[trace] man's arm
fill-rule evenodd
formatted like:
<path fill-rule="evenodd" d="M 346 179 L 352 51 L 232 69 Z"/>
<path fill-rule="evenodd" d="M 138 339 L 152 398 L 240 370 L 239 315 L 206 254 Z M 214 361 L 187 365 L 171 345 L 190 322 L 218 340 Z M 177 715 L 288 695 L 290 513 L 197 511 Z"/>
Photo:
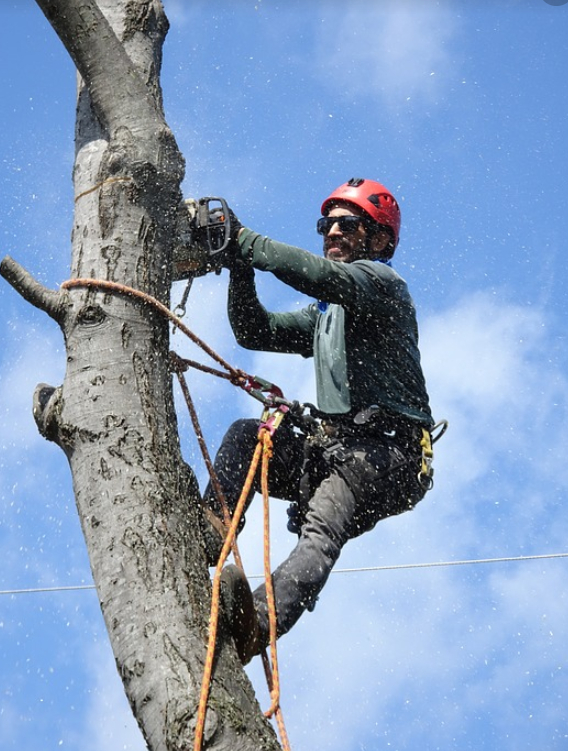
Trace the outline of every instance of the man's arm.
<path fill-rule="evenodd" d="M 323 302 L 338 304 L 358 316 L 370 310 L 373 315 L 391 317 L 393 306 L 398 305 L 401 297 L 405 299 L 408 295 L 405 281 L 390 267 L 377 261 L 363 260 L 346 263 L 329 260 L 299 248 L 275 241 L 244 228 L 239 232 L 238 243 L 241 257 L 245 262 L 262 271 L 268 271 L 285 283 L 299 291 Z"/>
<path fill-rule="evenodd" d="M 245 228 L 240 231 L 238 241 L 240 256 L 245 262 L 260 270 L 270 272 L 283 282 L 303 293 L 322 301 L 339 304 L 347 308 L 352 307 L 356 308 L 360 301 L 357 299 L 362 290 L 361 285 L 368 287 L 370 283 L 355 265 L 331 261 L 299 248 L 272 240 Z"/>
<path fill-rule="evenodd" d="M 231 269 L 228 296 L 228 317 L 238 344 L 247 349 L 301 354 L 306 357 L 312 355 L 315 311 L 309 307 L 294 313 L 272 313 L 266 310 L 258 298 L 254 281 L 254 270 L 247 264 L 238 261 Z"/>

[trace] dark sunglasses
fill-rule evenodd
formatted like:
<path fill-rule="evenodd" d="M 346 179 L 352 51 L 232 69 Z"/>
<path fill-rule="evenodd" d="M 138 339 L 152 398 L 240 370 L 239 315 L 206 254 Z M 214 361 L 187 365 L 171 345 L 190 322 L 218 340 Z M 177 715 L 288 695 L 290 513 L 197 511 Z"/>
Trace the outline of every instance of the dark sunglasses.
<path fill-rule="evenodd" d="M 317 220 L 317 232 L 324 236 L 328 235 L 333 225 L 337 224 L 342 233 L 347 234 L 356 232 L 360 226 L 364 221 L 362 217 L 351 215 L 342 215 L 344 216 L 328 217 L 323 217 Z"/>

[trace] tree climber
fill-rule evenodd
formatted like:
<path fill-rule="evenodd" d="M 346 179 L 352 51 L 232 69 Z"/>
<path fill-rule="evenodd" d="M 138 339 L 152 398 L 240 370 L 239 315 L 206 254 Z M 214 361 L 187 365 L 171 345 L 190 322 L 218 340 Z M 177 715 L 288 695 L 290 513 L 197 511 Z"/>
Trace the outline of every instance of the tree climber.
<path fill-rule="evenodd" d="M 421 472 L 424 440 L 429 438 L 433 423 L 420 360 L 416 313 L 405 282 L 389 263 L 399 242 L 400 212 L 396 198 L 380 183 L 353 178 L 333 191 L 323 202 L 316 230 L 323 236 L 323 257 L 264 237 L 242 226 L 232 214 L 232 239 L 222 264 L 230 269 L 228 297 L 229 320 L 238 343 L 248 349 L 299 354 L 314 359 L 320 425 L 316 435 L 307 436 L 285 421 L 275 433 L 270 480 L 271 496 L 291 501 L 288 528 L 298 534 L 298 542 L 288 557 L 273 573 L 278 637 L 288 632 L 306 609 L 311 611 L 346 541 L 372 529 L 379 520 L 411 509 L 425 494 L 431 483 L 429 473 Z M 228 565 L 221 576 L 221 591 L 235 644 L 244 664 L 268 645 L 268 612 L 264 584 L 252 593 L 242 570 Z M 227 430 L 214 463 L 230 511 L 234 512 L 248 469 L 248 460 L 257 444 L 258 420 L 238 420 Z M 269 312 L 261 305 L 255 287 L 255 270 L 269 272 L 289 286 L 317 300 L 297 312 Z M 205 503 L 218 517 L 223 515 L 210 484 L 204 494 Z"/>

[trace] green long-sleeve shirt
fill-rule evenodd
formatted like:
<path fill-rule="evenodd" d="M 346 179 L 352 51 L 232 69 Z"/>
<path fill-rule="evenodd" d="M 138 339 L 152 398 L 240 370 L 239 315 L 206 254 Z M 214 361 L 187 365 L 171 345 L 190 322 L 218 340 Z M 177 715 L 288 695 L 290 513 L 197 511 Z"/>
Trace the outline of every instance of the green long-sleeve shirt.
<path fill-rule="evenodd" d="M 229 288 L 229 318 L 238 343 L 247 349 L 294 353 L 314 357 L 318 406 L 324 413 L 343 414 L 376 404 L 393 413 L 403 415 L 429 425 L 432 421 L 418 347 L 418 331 L 415 309 L 405 281 L 388 265 L 367 260 L 344 263 L 328 260 L 298 248 L 277 242 L 246 229 L 240 235 L 238 242 L 242 259 L 247 261 L 232 272 Z M 327 307 L 315 302 L 298 311 L 279 313 L 267 311 L 257 297 L 252 268 L 273 273 L 280 280 L 299 291 L 327 303 Z"/>

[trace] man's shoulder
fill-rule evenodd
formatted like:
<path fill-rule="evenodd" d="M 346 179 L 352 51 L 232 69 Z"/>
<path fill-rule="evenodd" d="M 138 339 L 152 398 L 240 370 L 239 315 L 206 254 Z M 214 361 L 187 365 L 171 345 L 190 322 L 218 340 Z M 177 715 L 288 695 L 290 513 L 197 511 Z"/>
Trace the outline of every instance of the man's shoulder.
<path fill-rule="evenodd" d="M 360 259 L 352 262 L 350 265 L 355 274 L 372 278 L 384 284 L 394 284 L 407 286 L 403 278 L 393 267 L 388 264 L 383 262 L 364 259 Z"/>

